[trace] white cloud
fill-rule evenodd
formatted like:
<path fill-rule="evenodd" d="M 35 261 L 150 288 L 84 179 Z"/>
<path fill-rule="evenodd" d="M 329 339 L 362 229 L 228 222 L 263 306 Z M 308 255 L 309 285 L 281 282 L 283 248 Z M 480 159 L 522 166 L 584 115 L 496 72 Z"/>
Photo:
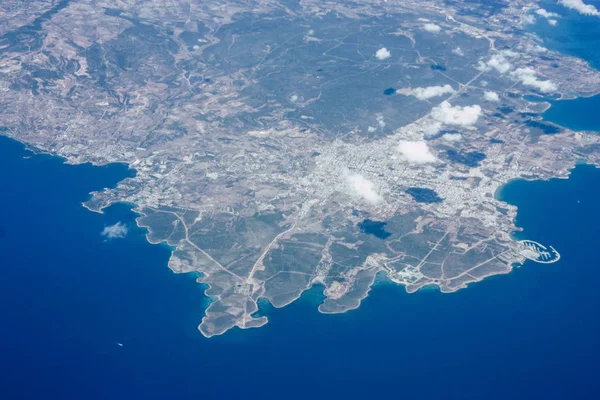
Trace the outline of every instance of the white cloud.
<path fill-rule="evenodd" d="M 386 124 L 384 120 L 384 119 L 383 115 L 379 114 L 376 118 L 378 124 L 380 128 L 385 128 Z"/>
<path fill-rule="evenodd" d="M 524 49 L 525 52 L 530 53 L 544 53 L 548 51 L 549 50 L 539 45 L 530 43 L 527 43 L 524 47 L 520 45 L 520 48 Z"/>
<path fill-rule="evenodd" d="M 434 97 L 441 96 L 447 94 L 455 93 L 455 91 L 451 85 L 447 84 L 442 86 L 419 87 L 411 90 L 410 94 L 414 96 L 420 100 L 426 100 Z"/>
<path fill-rule="evenodd" d="M 465 127 L 470 126 L 475 124 L 482 113 L 482 109 L 479 105 L 465 106 L 452 106 L 448 101 L 444 101 L 432 110 L 431 114 L 434 119 L 442 123 L 450 125 L 457 125 Z"/>
<path fill-rule="evenodd" d="M 551 26 L 554 26 L 558 23 L 557 18 L 560 18 L 560 15 L 556 13 L 550 12 L 542 8 L 538 8 L 535 12 L 538 16 L 544 17 Z"/>
<path fill-rule="evenodd" d="M 423 25 L 423 29 L 428 32 L 435 33 L 439 33 L 442 29 L 442 27 L 438 25 L 431 22 L 427 23 L 428 24 Z"/>
<path fill-rule="evenodd" d="M 429 137 L 437 135 L 441 130 L 442 128 L 442 123 L 438 121 L 433 121 L 432 123 L 422 128 L 422 130 L 426 137 Z"/>
<path fill-rule="evenodd" d="M 445 140 L 452 142 L 460 141 L 462 139 L 462 135 L 459 133 L 447 133 L 441 136 Z"/>
<path fill-rule="evenodd" d="M 580 13 L 584 15 L 595 16 L 600 16 L 600 12 L 597 8 L 592 5 L 585 4 L 582 0 L 559 0 L 558 2 L 564 6 L 571 9 L 575 10 Z"/>
<path fill-rule="evenodd" d="M 507 50 L 504 50 L 500 51 L 500 55 L 501 54 L 504 56 L 512 58 L 515 58 L 519 57 L 519 53 L 511 50 L 505 49 Z"/>
<path fill-rule="evenodd" d="M 510 73 L 513 78 L 521 82 L 523 85 L 535 88 L 544 93 L 555 92 L 557 89 L 556 85 L 551 81 L 549 80 L 542 81 L 537 78 L 535 70 L 529 67 L 524 68 L 520 68 Z"/>
<path fill-rule="evenodd" d="M 427 23 L 423 25 L 423 29 L 428 32 L 434 33 L 438 33 L 441 31 L 441 27 L 439 25 L 432 23 Z"/>
<path fill-rule="evenodd" d="M 484 98 L 486 101 L 497 102 L 499 101 L 499 96 L 496 92 L 490 91 L 485 91 L 484 94 Z"/>
<path fill-rule="evenodd" d="M 458 47 L 454 49 L 453 48 L 452 53 L 453 53 L 459 56 L 464 56 L 464 54 L 463 50 L 459 47 Z"/>
<path fill-rule="evenodd" d="M 374 184 L 363 176 L 359 174 L 353 173 L 349 173 L 346 177 L 347 182 L 350 188 L 353 192 L 369 202 L 369 203 L 376 204 L 382 201 L 383 199 L 376 191 L 374 188 Z"/>
<path fill-rule="evenodd" d="M 528 24 L 534 24 L 536 22 L 536 18 L 532 15 L 525 15 L 524 20 L 525 23 Z"/>
<path fill-rule="evenodd" d="M 377 129 L 377 128 L 372 126 L 368 126 L 367 130 L 368 130 L 369 133 L 372 133 L 376 131 Z"/>
<path fill-rule="evenodd" d="M 106 237 L 110 239 L 114 239 L 123 238 L 127 235 L 128 231 L 128 230 L 127 226 L 120 222 L 117 222 L 117 223 L 111 226 L 106 226 L 103 230 L 101 234 L 101 235 Z"/>
<path fill-rule="evenodd" d="M 554 18 L 559 18 L 560 16 L 560 15 L 556 13 L 550 12 L 542 8 L 540 8 L 535 11 L 535 13 L 538 15 L 543 17 L 547 19 Z"/>
<path fill-rule="evenodd" d="M 503 74 L 509 71 L 513 67 L 510 63 L 506 58 L 504 54 L 494 54 L 487 62 L 479 61 L 477 68 L 482 71 L 489 71 L 493 69 L 497 70 L 499 73 Z M 510 52 L 505 55 L 512 56 L 516 53 Z"/>
<path fill-rule="evenodd" d="M 384 60 L 390 57 L 391 55 L 391 54 L 385 47 L 378 49 L 375 55 L 377 59 L 382 60 Z"/>
<path fill-rule="evenodd" d="M 426 142 L 424 141 L 401 141 L 398 146 L 397 149 L 403 156 L 406 160 L 412 163 L 419 163 L 417 164 L 434 162 L 437 160 L 430 150 Z"/>

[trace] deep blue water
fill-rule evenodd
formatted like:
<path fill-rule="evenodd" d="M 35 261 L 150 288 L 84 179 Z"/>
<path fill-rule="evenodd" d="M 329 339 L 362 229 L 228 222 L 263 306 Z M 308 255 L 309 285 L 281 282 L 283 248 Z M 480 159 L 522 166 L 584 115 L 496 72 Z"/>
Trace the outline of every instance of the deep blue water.
<path fill-rule="evenodd" d="M 588 61 L 593 68 L 600 69 L 600 30 L 600 24 L 597 17 L 591 16 L 585 16 L 558 4 L 556 0 L 545 0 L 542 5 L 548 11 L 557 13 L 561 15 L 556 26 L 550 26 L 543 17 L 537 17 L 537 22 L 529 28 L 535 31 L 544 41 L 544 46 L 550 49 L 566 54 L 581 58 Z M 600 10 L 600 0 L 584 0 L 586 4 L 593 5 Z"/>
<path fill-rule="evenodd" d="M 556 26 L 550 26 L 543 17 L 537 17 L 537 23 L 530 26 L 531 30 L 538 34 L 544 41 L 543 45 L 549 49 L 583 59 L 589 62 L 592 67 L 600 70 L 600 23 L 598 17 L 590 16 L 585 16 L 559 5 L 555 0 L 543 2 L 543 7 L 549 11 L 557 13 L 561 15 Z M 556 101 L 549 99 L 543 99 L 551 102 L 552 107 L 543 114 L 544 119 L 569 128 L 582 131 L 589 130 L 600 131 L 600 117 L 598 113 L 600 106 L 600 96 L 595 96 L 588 98 L 580 98 L 572 100 Z M 587 0 L 584 2 L 600 9 L 600 0 Z"/>
<path fill-rule="evenodd" d="M 205 340 L 195 329 L 207 300 L 192 275 L 175 275 L 166 268 L 169 249 L 148 244 L 134 224 L 132 212 L 124 205 L 111 206 L 103 215 L 87 211 L 79 203 L 87 198 L 88 191 L 113 185 L 128 173 L 124 167 L 67 166 L 48 156 L 29 156 L 19 144 L 0 137 L 0 225 L 5 233 L 0 239 L 0 305 L 2 313 L 0 391 L 6 399 L 50 399 L 166 398 L 172 399 L 297 398 L 400 398 L 406 396 L 433 399 L 469 399 L 588 398 L 596 389 L 600 351 L 600 293 L 597 289 L 598 265 L 600 171 L 585 165 L 577 168 L 570 179 L 541 182 L 513 182 L 503 191 L 502 197 L 521 208 L 516 222 L 526 230 L 518 235 L 555 246 L 564 258 L 551 266 L 530 263 L 508 275 L 495 277 L 451 295 L 428 290 L 409 295 L 395 285 L 379 283 L 359 309 L 343 315 L 320 315 L 315 309 L 321 295 L 315 290 L 282 310 L 262 309 L 272 322 L 260 329 L 233 332 Z M 129 225 L 131 231 L 125 239 L 107 241 L 99 234 L 105 226 L 121 221 Z"/>
<path fill-rule="evenodd" d="M 196 328 L 207 302 L 193 275 L 175 275 L 166 266 L 170 249 L 148 244 L 128 206 L 116 205 L 97 215 L 80 206 L 90 191 L 113 185 L 131 173 L 123 166 L 66 166 L 57 157 L 33 156 L 16 143 L 0 137 L 0 399 L 239 399 L 321 398 L 518 399 L 593 399 L 599 374 L 597 364 L 600 357 L 600 292 L 597 288 L 600 255 L 597 250 L 600 233 L 600 170 L 584 165 L 576 167 L 570 179 L 541 182 L 513 181 L 502 190 L 501 197 L 519 207 L 517 224 L 525 229 L 516 235 L 556 247 L 563 257 L 558 263 L 547 265 L 529 263 L 508 275 L 493 277 L 451 295 L 428 289 L 408 296 L 400 286 L 379 283 L 358 310 L 342 315 L 320 315 L 315 308 L 322 297 L 316 288 L 288 307 L 278 310 L 262 306 L 271 323 L 257 330 L 235 331 L 209 340 L 202 337 Z M 568 42 L 569 29 L 578 29 L 577 17 L 561 8 L 563 39 L 553 39 L 559 49 L 598 62 L 600 55 L 592 45 L 600 36 L 587 37 L 585 32 L 594 32 L 596 20 L 586 22 L 590 31 L 582 31 L 581 44 Z M 120 221 L 130 226 L 127 238 L 107 241 L 100 233 L 104 227 Z M 580 106 L 571 111 L 567 127 L 580 120 Z"/>
<path fill-rule="evenodd" d="M 573 130 L 582 131 L 600 131 L 600 95 L 587 98 L 579 98 L 571 100 L 552 101 L 551 106 L 543 115 L 544 119 Z"/>

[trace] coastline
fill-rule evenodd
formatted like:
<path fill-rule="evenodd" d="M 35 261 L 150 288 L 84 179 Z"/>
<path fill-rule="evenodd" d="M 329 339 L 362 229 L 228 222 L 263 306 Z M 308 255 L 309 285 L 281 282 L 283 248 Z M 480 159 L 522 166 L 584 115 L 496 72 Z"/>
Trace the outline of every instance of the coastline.
<path fill-rule="evenodd" d="M 391 399 L 402 396 L 449 400 L 589 399 L 595 397 L 600 355 L 600 293 L 597 289 L 600 227 L 600 116 L 577 92 L 600 90 L 600 70 L 582 68 L 575 50 L 600 63 L 600 19 L 585 17 L 550 0 L 531 3 L 477 0 L 442 4 L 411 2 L 243 4 L 208 10 L 205 4 L 120 4 L 114 8 L 64 0 L 66 9 L 31 32 L 26 19 L 54 6 L 39 2 L 13 8 L 7 2 L 9 53 L 5 83 L 6 127 L 0 127 L 0 313 L 1 392 L 9 399 L 35 400 L 51 396 L 62 400 L 159 399 Z M 396 162 L 398 140 L 418 140 L 428 121 L 409 127 L 404 122 L 444 99 L 400 98 L 405 89 L 447 84 L 457 90 L 447 101 L 455 111 L 482 108 L 475 126 L 442 126 L 438 137 L 421 137 L 438 163 Z M 338 165 L 363 175 L 385 201 L 374 208 L 347 194 Z M 561 93 L 537 97 L 515 69 L 534 69 L 533 83 L 550 80 Z M 513 71 L 472 71 L 481 58 L 482 68 L 503 54 Z M 391 58 L 381 61 L 373 53 L 385 45 Z M 539 42 L 529 29 L 551 30 Z M 436 34 L 422 29 L 431 22 L 441 29 Z M 555 109 L 559 115 L 558 124 L 545 118 Z M 362 229 L 366 220 L 382 230 Z M 410 196 L 421 188 L 432 196 Z M 600 9 L 600 0 L 582 0 Z M 599 132 L 576 129 L 596 125 Z M 553 49 L 562 45 L 570 55 Z"/>
<path fill-rule="evenodd" d="M 135 175 L 126 177 L 120 181 L 113 187 L 108 187 L 101 191 L 91 191 L 89 199 L 80 204 L 88 210 L 96 213 L 103 214 L 107 208 L 120 203 L 127 205 L 136 216 L 134 220 L 137 227 L 145 230 L 145 238 L 148 243 L 155 245 L 165 245 L 170 253 L 167 266 L 175 274 L 191 272 L 202 274 L 197 271 L 177 271 L 172 264 L 173 259 L 177 246 L 170 245 L 167 240 L 154 240 L 151 227 L 143 224 L 141 220 L 147 216 L 143 211 L 143 206 L 112 197 L 100 198 L 103 192 L 108 192 L 130 179 L 135 179 L 139 172 L 131 167 L 131 163 L 127 161 L 86 160 L 78 156 L 69 157 L 57 154 L 37 147 L 25 141 L 9 136 L 12 132 L 0 132 L 10 139 L 23 145 L 26 150 L 34 154 L 60 158 L 64 164 L 73 165 L 89 164 L 93 166 L 105 166 L 113 164 L 121 164 L 127 167 Z M 502 183 L 498 183 L 493 195 L 495 199 L 501 202 L 508 210 L 508 214 L 512 223 L 511 240 L 516 241 L 517 235 L 524 230 L 516 225 L 518 209 L 502 199 L 502 191 L 514 181 L 522 180 L 527 181 L 546 181 L 554 179 L 568 179 L 579 163 L 575 162 L 565 170 L 554 171 L 551 175 L 537 172 L 533 175 L 523 171 L 519 171 L 522 175 Z M 600 91 L 597 93 L 587 92 L 576 95 L 569 93 L 565 94 L 560 93 L 557 99 L 550 102 L 546 101 L 536 102 L 545 110 L 534 120 L 543 122 L 562 129 L 563 133 L 572 133 L 576 134 L 579 132 L 545 119 L 543 114 L 553 106 L 553 102 L 568 101 L 581 98 L 589 98 L 600 95 Z M 404 283 L 388 280 L 396 285 L 402 285 L 407 293 L 414 293 L 421 290 L 438 290 L 443 293 L 453 293 L 466 288 L 467 286 L 457 288 L 451 291 L 442 291 L 434 282 L 418 287 L 410 287 Z M 343 313 L 359 308 L 363 300 L 369 296 L 374 286 L 379 285 L 375 277 L 366 292 L 350 307 L 344 310 Z M 202 281 L 202 276 L 197 276 L 195 281 L 203 285 L 203 292 L 211 302 L 218 301 L 220 297 L 211 297 L 206 294 L 211 289 L 211 285 Z M 508 271 L 497 272 L 483 276 L 469 284 L 483 281 L 491 276 L 510 273 L 513 268 L 513 264 L 508 265 Z M 315 287 L 318 283 L 313 283 L 294 298 L 276 308 L 283 308 L 299 298 L 307 291 Z M 589 164 L 600 167 L 600 163 L 592 163 L 588 160 Z M 587 65 L 591 67 L 590 61 L 584 60 Z M 96 198 L 97 204 L 92 203 Z M 561 54 L 558 50 L 551 50 Z M 566 57 L 577 58 L 569 55 Z M 518 265 L 523 265 L 524 260 Z M 321 313 L 321 305 L 318 309 Z M 266 319 L 261 325 L 265 325 Z M 239 327 L 243 329 L 247 326 Z"/>
<path fill-rule="evenodd" d="M 517 235 L 523 231 L 523 228 L 518 226 L 516 223 L 516 219 L 518 215 L 518 207 L 506 201 L 503 197 L 503 192 L 505 192 L 509 185 L 519 181 L 528 182 L 548 182 L 555 179 L 560 180 L 568 180 L 571 176 L 575 168 L 579 165 L 587 165 L 595 167 L 596 169 L 600 169 L 600 164 L 585 162 L 577 162 L 572 167 L 562 174 L 554 176 L 550 176 L 543 178 L 531 178 L 524 176 L 512 179 L 498 187 L 494 195 L 495 199 L 503 203 L 507 206 L 508 212 L 513 224 L 514 228 L 513 232 L 511 234 L 511 238 L 515 241 L 525 239 L 521 238 L 517 239 Z"/>
<path fill-rule="evenodd" d="M 111 199 L 106 202 L 99 203 L 98 207 L 90 206 L 90 202 L 96 195 L 108 190 L 115 188 L 120 184 L 128 179 L 135 178 L 135 174 L 124 178 L 112 187 L 107 187 L 100 191 L 91 191 L 89 199 L 80 203 L 86 209 L 95 213 L 104 214 L 104 210 L 114 205 L 121 204 L 125 205 L 136 215 L 134 219 L 136 226 L 144 230 L 145 241 L 153 245 L 164 245 L 169 252 L 167 266 L 174 274 L 189 273 L 196 274 L 194 281 L 202 286 L 202 292 L 207 300 L 202 306 L 205 310 L 214 302 L 220 298 L 211 296 L 206 293 L 211 289 L 211 285 L 203 281 L 201 271 L 179 271 L 173 268 L 172 262 L 176 247 L 163 240 L 153 240 L 151 227 L 141 223 L 141 219 L 147 216 L 139 205 L 130 202 Z M 508 210 L 514 228 L 511 234 L 511 240 L 517 242 L 517 236 L 523 229 L 515 224 L 518 211 L 517 207 L 502 200 L 502 192 L 506 186 L 515 181 L 548 181 L 554 179 L 568 179 L 578 163 L 574 163 L 569 169 L 552 176 L 532 177 L 524 175 L 499 185 L 495 192 L 495 199 L 502 202 Z M 453 290 L 441 290 L 438 284 L 430 283 L 416 287 L 411 287 L 401 282 L 395 282 L 386 277 L 387 282 L 399 286 L 403 286 L 406 293 L 411 294 L 422 291 L 437 291 L 444 294 L 455 293 L 467 288 L 473 283 L 478 283 L 488 279 L 493 276 L 510 274 L 516 266 L 521 266 L 525 264 L 526 258 L 507 265 L 507 270 L 493 273 L 479 277 L 475 280 Z M 116 164 L 126 166 L 130 172 L 138 173 L 126 163 L 109 163 L 95 164 L 90 161 L 68 163 L 68 158 L 42 151 L 37 152 L 31 150 L 32 146 L 8 136 L 7 138 L 21 145 L 28 151 L 36 155 L 41 155 L 60 159 L 63 164 L 70 165 L 83 165 L 87 164 L 101 167 Z M 317 308 L 320 314 L 343 314 L 358 309 L 362 303 L 380 283 L 375 276 L 367 291 L 361 297 L 356 299 L 356 303 L 341 312 L 322 312 L 322 301 Z M 239 329 L 246 329 L 263 326 L 268 323 L 267 315 L 261 315 L 259 320 L 253 320 L 256 324 L 235 324 Z M 302 297 L 304 293 L 313 289 L 319 283 L 313 283 L 287 303 L 274 308 L 279 309 L 287 306 Z M 206 312 L 198 326 L 198 330 L 204 337 L 208 338 L 226 333 L 226 331 L 208 334 L 201 329 L 202 323 L 207 317 Z M 600 168 L 598 164 L 586 163 L 595 167 Z M 253 315 L 259 312 L 258 308 Z"/>
<path fill-rule="evenodd" d="M 399 379 L 404 391 L 418 396 L 435 372 L 438 384 L 424 396 L 430 398 L 478 399 L 492 376 L 500 382 L 511 380 L 511 388 L 500 385 L 492 398 L 509 398 L 507 391 L 526 397 L 518 381 L 521 376 L 527 390 L 542 392 L 552 387 L 554 393 L 580 386 L 581 373 L 587 366 L 573 368 L 571 361 L 591 352 L 590 358 L 596 358 L 597 330 L 584 319 L 597 303 L 585 295 L 593 292 L 593 265 L 584 264 L 586 253 L 577 258 L 565 248 L 565 263 L 547 266 L 528 265 L 498 279 L 490 279 L 449 296 L 429 286 L 411 296 L 396 284 L 378 280 L 357 311 L 338 315 L 324 315 L 315 308 L 322 300 L 322 287 L 316 287 L 284 311 L 261 301 L 259 313 L 269 317 L 269 324 L 259 331 L 233 329 L 227 334 L 207 340 L 195 328 L 202 315 L 202 290 L 190 279 L 181 279 L 163 267 L 169 254 L 146 244 L 144 233 L 134 228 L 125 240 L 104 241 L 97 235 L 103 224 L 121 219 L 133 227 L 133 216 L 122 204 L 105 210 L 106 219 L 81 208 L 77 198 L 67 207 L 89 217 L 66 227 L 65 237 L 53 234 L 48 247 L 80 235 L 78 229 L 86 229 L 98 245 L 90 250 L 73 241 L 74 250 L 63 249 L 71 257 L 77 252 L 90 262 L 83 265 L 76 258 L 69 266 L 60 261 L 43 266 L 57 269 L 48 274 L 28 277 L 28 272 L 17 266 L 18 276 L 10 275 L 4 283 L 15 288 L 32 305 L 39 302 L 41 313 L 52 319 L 44 335 L 21 327 L 20 322 L 6 327 L 20 336 L 5 338 L 5 347 L 19 350 L 6 356 L 14 375 L 32 376 L 34 369 L 28 359 L 40 366 L 58 365 L 39 377 L 47 393 L 60 385 L 74 394 L 63 399 L 79 398 L 88 390 L 103 399 L 133 393 L 146 397 L 215 398 L 225 392 L 241 398 L 248 388 L 264 380 L 264 371 L 270 371 L 266 398 L 280 398 L 299 382 L 318 399 L 348 393 L 353 399 L 362 388 L 379 397 L 395 396 Z M 532 208 L 539 200 L 529 200 L 528 184 L 512 191 Z M 347 387 L 340 383 L 349 375 L 360 376 L 360 384 Z M 37 247 L 45 234 L 35 225 L 32 244 Z M 480 386 L 464 388 L 463 376 L 474 377 Z M 46 322 L 33 313 L 23 319 L 39 325 Z M 571 357 L 555 365 L 551 358 L 563 352 Z M 38 281 L 50 290 L 30 289 L 29 281 Z M 554 191 L 564 191 L 566 181 L 553 182 Z M 527 230 L 537 227 L 537 219 L 529 220 Z M 71 286 L 55 286 L 64 279 L 72 282 Z M 12 225 L 6 225 L 10 239 L 15 231 Z M 532 193 L 549 185 L 533 185 Z M 593 208 L 591 196 L 587 196 L 584 203 Z M 552 354 L 540 364 L 539 355 Z M 579 189 L 587 176 L 579 175 Z M 129 371 L 136 371 L 143 379 L 136 379 Z M 573 382 L 564 375 L 573 370 Z M 43 337 L 38 344 L 29 337 Z M 591 333 L 581 339 L 580 330 Z M 60 213 L 57 220 L 73 214 Z M 239 385 L 230 385 L 233 375 Z M 28 310 L 14 307 L 17 314 Z M 139 254 L 150 249 L 150 257 Z M 544 364 L 559 369 L 545 370 Z M 560 221 L 554 230 L 560 234 Z M 562 248 L 562 241 L 551 239 Z M 30 214 L 25 207 L 19 213 Z M 580 311 L 572 306 L 586 307 Z M 578 271 L 590 271 L 578 276 Z"/>

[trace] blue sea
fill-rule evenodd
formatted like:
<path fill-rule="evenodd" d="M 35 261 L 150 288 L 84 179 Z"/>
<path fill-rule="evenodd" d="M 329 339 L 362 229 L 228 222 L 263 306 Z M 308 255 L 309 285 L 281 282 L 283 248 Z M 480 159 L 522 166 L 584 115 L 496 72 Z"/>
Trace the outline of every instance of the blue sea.
<path fill-rule="evenodd" d="M 563 100 L 557 101 L 549 100 L 551 106 L 543 115 L 544 119 L 576 131 L 591 131 L 598 130 L 598 112 L 600 109 L 600 95 L 596 95 L 588 98 L 578 98 L 570 100 Z"/>
<path fill-rule="evenodd" d="M 401 287 L 383 282 L 377 284 L 359 309 L 342 315 L 321 315 L 316 308 L 322 297 L 317 287 L 286 308 L 276 310 L 264 303 L 261 310 L 271 321 L 260 329 L 232 332 L 206 340 L 196 329 L 208 302 L 194 276 L 173 274 L 166 266 L 170 251 L 166 246 L 149 244 L 134 221 L 135 215 L 126 204 L 113 205 L 100 215 L 81 207 L 91 191 L 113 186 L 134 173 L 121 164 L 102 167 L 65 165 L 59 158 L 33 154 L 18 143 L 0 136 L 0 396 L 4 399 L 351 399 L 375 398 L 464 399 L 587 399 L 596 396 L 600 354 L 600 308 L 598 239 L 600 235 L 600 170 L 588 165 L 577 165 L 569 179 L 530 182 L 514 181 L 504 187 L 498 196 L 520 208 L 516 223 L 524 229 L 515 236 L 554 246 L 563 255 L 558 263 L 545 265 L 528 262 L 508 275 L 493 277 L 450 295 L 427 289 L 408 296 Z M 108 240 L 100 234 L 105 227 L 121 221 L 130 229 L 125 238 Z M 579 122 L 577 108 L 562 116 L 564 125 L 573 126 Z M 600 130 L 600 119 L 585 126 Z"/>
<path fill-rule="evenodd" d="M 113 205 L 103 214 L 92 213 L 80 206 L 90 191 L 112 186 L 130 173 L 124 166 L 93 167 L 64 165 L 59 159 L 30 153 L 17 143 L 0 137 L 0 269 L 0 308 L 2 313 L 0 391 L 5 399 L 134 399 L 341 398 L 380 398 L 475 399 L 588 398 L 596 391 L 597 361 L 600 356 L 600 293 L 597 289 L 600 254 L 597 247 L 600 227 L 600 170 L 586 165 L 577 166 L 570 179 L 535 182 L 516 181 L 506 186 L 500 196 L 520 208 L 517 224 L 525 229 L 517 235 L 557 247 L 563 256 L 558 263 L 546 265 L 529 263 L 506 276 L 494 277 L 451 295 L 428 289 L 408 296 L 400 286 L 379 283 L 359 309 L 343 315 L 320 315 L 315 308 L 321 296 L 315 289 L 287 308 L 276 310 L 264 306 L 263 311 L 272 321 L 258 330 L 236 331 L 207 340 L 195 330 L 207 301 L 193 275 L 175 275 L 166 266 L 169 248 L 147 243 L 128 205 Z M 104 227 L 120 221 L 128 225 L 130 233 L 123 239 L 107 240 L 100 234 Z"/>
<path fill-rule="evenodd" d="M 559 4 L 556 0 L 544 0 L 542 3 L 543 8 L 551 12 L 558 13 L 561 17 L 557 19 L 558 22 L 556 26 L 552 26 L 542 17 L 537 16 L 536 23 L 528 28 L 538 34 L 543 40 L 544 47 L 572 56 L 580 58 L 589 62 L 592 67 L 600 70 L 600 27 L 600 23 L 598 17 L 584 16 Z M 600 0 L 584 0 L 584 3 L 594 6 L 600 10 Z"/>
<path fill-rule="evenodd" d="M 529 30 L 536 33 L 543 41 L 543 45 L 547 48 L 553 50 L 588 61 L 593 68 L 600 69 L 600 21 L 597 17 L 583 16 L 575 11 L 566 8 L 560 5 L 554 0 L 545 0 L 542 5 L 547 10 L 561 15 L 556 26 L 551 26 L 543 17 L 537 17 L 536 23 L 528 26 Z M 568 128 L 581 131 L 590 130 L 600 130 L 600 124 L 597 113 L 600 108 L 600 95 L 587 98 L 579 98 L 572 100 L 556 101 L 548 98 L 544 99 L 552 104 L 551 108 L 544 113 L 543 117 L 547 120 Z M 585 0 L 586 4 L 593 5 L 600 10 L 600 0 Z"/>

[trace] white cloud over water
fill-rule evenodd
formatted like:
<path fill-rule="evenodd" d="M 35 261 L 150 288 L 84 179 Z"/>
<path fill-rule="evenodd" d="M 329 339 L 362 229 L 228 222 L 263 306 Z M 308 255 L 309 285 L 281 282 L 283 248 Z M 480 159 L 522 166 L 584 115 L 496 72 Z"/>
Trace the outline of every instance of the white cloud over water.
<path fill-rule="evenodd" d="M 425 163 L 429 163 L 434 162 L 437 160 L 433 153 L 430 150 L 426 142 L 424 141 L 401 141 L 398 145 L 397 149 L 408 162 L 420 164 Z"/>
<path fill-rule="evenodd" d="M 538 15 L 546 19 L 548 23 L 552 26 L 556 25 L 558 21 L 556 20 L 561 17 L 560 16 L 559 14 L 552 12 L 550 12 L 542 8 L 539 8 L 534 12 Z"/>
<path fill-rule="evenodd" d="M 559 18 L 560 16 L 560 15 L 556 13 L 550 12 L 542 8 L 540 8 L 535 11 L 535 13 L 538 15 L 543 17 L 547 19 L 552 18 Z"/>
<path fill-rule="evenodd" d="M 451 85 L 448 84 L 441 86 L 419 87 L 411 90 L 410 94 L 418 99 L 422 100 L 426 100 L 434 97 L 441 96 L 447 94 L 455 93 L 455 91 Z"/>
<path fill-rule="evenodd" d="M 127 235 L 128 231 L 128 227 L 124 224 L 118 221 L 116 224 L 110 226 L 106 226 L 101 233 L 101 235 L 106 237 L 110 239 L 116 239 L 123 238 Z"/>
<path fill-rule="evenodd" d="M 378 49 L 375 55 L 377 59 L 382 60 L 384 60 L 390 57 L 391 55 L 390 51 L 388 51 L 385 47 Z"/>
<path fill-rule="evenodd" d="M 537 21 L 536 20 L 535 16 L 531 15 L 525 15 L 523 22 L 527 24 L 533 24 Z"/>
<path fill-rule="evenodd" d="M 482 110 L 479 105 L 465 106 L 452 106 L 448 101 L 444 101 L 438 106 L 433 108 L 431 115 L 434 119 L 444 124 L 451 125 L 456 125 L 466 127 L 474 125 L 482 114 Z"/>
<path fill-rule="evenodd" d="M 595 16 L 600 16 L 600 12 L 595 6 L 584 3 L 582 0 L 559 0 L 558 3 L 566 7 L 574 10 L 584 15 Z"/>
<path fill-rule="evenodd" d="M 553 92 L 557 90 L 557 86 L 550 80 L 538 80 L 535 70 L 529 67 L 524 68 L 519 68 L 509 74 L 514 78 L 519 81 L 526 86 L 532 87 L 544 93 L 548 93 Z"/>

